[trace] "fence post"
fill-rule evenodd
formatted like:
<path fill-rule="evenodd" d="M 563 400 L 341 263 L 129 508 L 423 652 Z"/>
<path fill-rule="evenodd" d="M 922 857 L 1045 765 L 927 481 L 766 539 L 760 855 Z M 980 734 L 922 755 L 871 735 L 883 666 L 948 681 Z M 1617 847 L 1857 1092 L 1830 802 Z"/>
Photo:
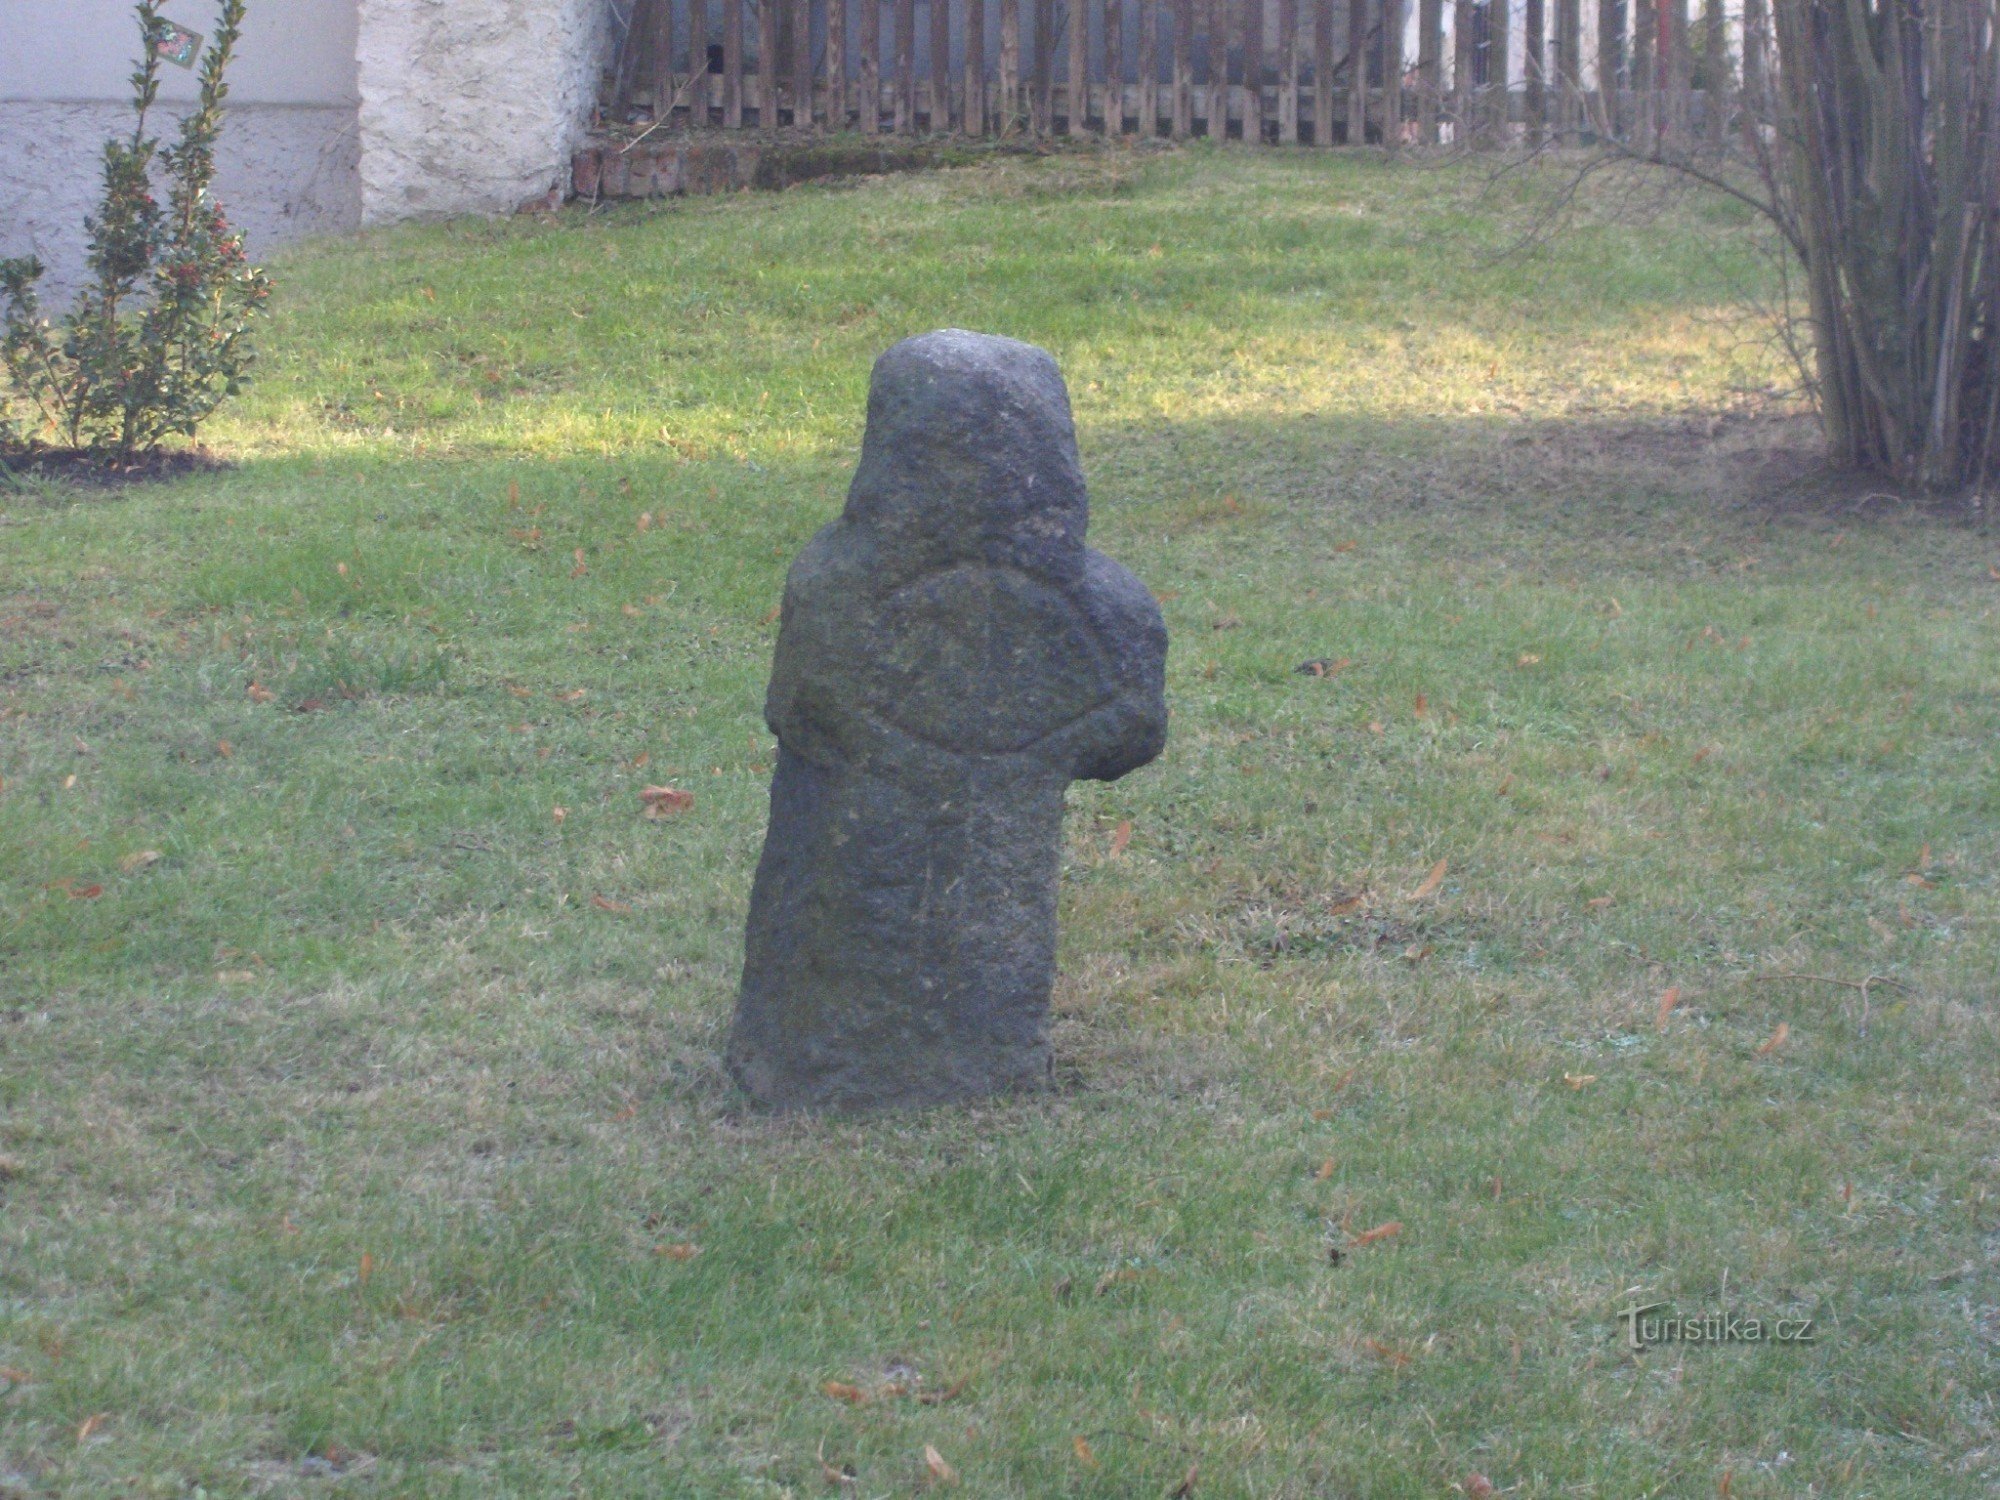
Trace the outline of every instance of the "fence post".
<path fill-rule="evenodd" d="M 1546 21 L 1544 0 L 1526 0 L 1523 24 L 1524 84 L 1524 136 L 1529 149 L 1537 149 L 1544 143 L 1546 122 L 1546 97 L 1545 80 L 1546 50 L 1545 43 Z"/>
<path fill-rule="evenodd" d="M 1279 141 L 1294 145 L 1298 140 L 1298 18 L 1296 0 L 1277 0 L 1279 38 L 1277 119 Z"/>
<path fill-rule="evenodd" d="M 1368 85 L 1367 72 L 1367 0 L 1348 0 L 1347 57 L 1347 144 L 1352 146 L 1365 144 Z"/>
<path fill-rule="evenodd" d="M 857 128 L 864 134 L 878 134 L 880 123 L 880 11 L 882 0 L 858 0 L 859 33 L 857 55 L 856 98 Z"/>
<path fill-rule="evenodd" d="M 1710 151 L 1720 153 L 1723 144 L 1730 91 L 1726 53 L 1725 24 L 1722 0 L 1706 0 L 1704 11 L 1705 34 L 1704 81 L 1704 135 Z"/>
<path fill-rule="evenodd" d="M 892 108 L 893 129 L 897 134 L 914 131 L 915 97 L 914 0 L 895 0 L 893 19 L 895 38 Z"/>
<path fill-rule="evenodd" d="M 1381 0 L 1383 86 L 1382 127 L 1384 146 L 1392 152 L 1400 149 L 1405 108 L 1403 85 L 1405 68 L 1404 33 L 1406 11 L 1405 0 Z"/>
<path fill-rule="evenodd" d="M 1205 99 L 1207 135 L 1212 140 L 1225 139 L 1227 131 L 1226 87 L 1227 83 L 1227 0 L 1207 0 L 1207 29 L 1205 55 L 1209 79 Z"/>
<path fill-rule="evenodd" d="M 845 54 L 846 46 L 844 0 L 826 0 L 825 85 L 825 102 L 824 115 L 828 130 L 845 130 L 847 121 Z"/>
<path fill-rule="evenodd" d="M 1088 118 L 1088 0 L 1065 0 L 1067 56 L 1064 94 L 1065 106 L 1065 134 L 1074 137 L 1086 133 Z"/>
<path fill-rule="evenodd" d="M 984 0 L 966 0 L 964 59 L 965 82 L 961 113 L 961 128 L 969 135 L 984 136 L 988 130 L 985 82 L 985 15 Z"/>
<path fill-rule="evenodd" d="M 1244 75 L 1244 144 L 1261 144 L 1264 139 L 1264 0 L 1236 0 L 1236 47 L 1240 53 Z"/>
<path fill-rule="evenodd" d="M 1104 0 L 1103 41 L 1105 72 L 1102 115 L 1104 131 L 1109 136 L 1121 136 L 1125 133 L 1124 54 L 1124 0 Z M 1138 13 L 1142 22 L 1145 16 L 1145 6 L 1141 2 Z"/>
<path fill-rule="evenodd" d="M 1176 82 L 1179 78 L 1184 53 L 1180 39 L 1182 3 L 1163 5 L 1157 0 L 1140 0 L 1136 68 L 1139 132 L 1141 138 L 1152 139 L 1159 135 L 1159 122 L 1158 35 L 1160 18 L 1165 15 L 1173 29 L 1170 39 L 1170 57 Z M 1170 131 L 1177 139 L 1181 134 L 1177 93 L 1169 93 L 1174 120 Z"/>
<path fill-rule="evenodd" d="M 778 95 L 776 72 L 778 0 L 756 0 L 758 29 L 757 83 L 758 121 L 760 128 L 769 129 L 777 125 Z"/>
<path fill-rule="evenodd" d="M 1034 60 L 1031 111 L 1033 133 L 1041 137 L 1053 134 L 1052 89 L 1053 65 L 1053 0 L 1035 0 L 1032 15 Z"/>
<path fill-rule="evenodd" d="M 1579 120 L 1581 99 L 1580 38 L 1580 0 L 1558 0 L 1557 40 L 1559 93 L 1558 110 L 1561 145 L 1573 148 L 1580 144 Z"/>
<path fill-rule="evenodd" d="M 1449 114 L 1453 130 L 1453 145 L 1462 151 L 1469 143 L 1474 86 L 1473 79 L 1474 25 L 1472 0 L 1455 0 L 1453 8 L 1451 76 L 1449 86 Z"/>
<path fill-rule="evenodd" d="M 1666 110 L 1666 132 L 1675 148 L 1685 148 L 1690 119 L 1691 87 L 1689 0 L 1663 0 L 1660 49 L 1666 62 L 1667 89 Z"/>
<path fill-rule="evenodd" d="M 1744 0 L 1742 19 L 1742 79 L 1740 123 L 1746 145 L 1755 154 L 1761 151 L 1760 129 L 1767 108 L 1767 49 L 1769 41 L 1768 10 L 1764 0 Z"/>
<path fill-rule="evenodd" d="M 654 121 L 663 121 L 670 112 L 674 96 L 672 48 L 673 44 L 673 0 L 653 0 L 650 12 L 649 40 L 651 51 L 651 87 Z"/>
<path fill-rule="evenodd" d="M 724 66 L 723 85 L 723 104 L 724 124 L 726 128 L 740 128 L 742 123 L 742 47 L 743 35 L 742 0 L 723 0 L 724 8 L 723 27 Z"/>
<path fill-rule="evenodd" d="M 1192 38 L 1193 12 L 1191 0 L 1169 0 L 1165 3 L 1147 0 L 1148 8 L 1156 18 L 1164 14 L 1169 26 L 1169 60 L 1171 71 L 1168 100 L 1169 132 L 1174 139 L 1185 139 L 1192 130 Z M 1157 24 L 1150 29 L 1154 39 L 1151 134 L 1158 135 Z"/>
<path fill-rule="evenodd" d="M 1442 93 L 1442 0 L 1418 0 L 1418 137 L 1424 145 L 1437 145 L 1439 138 L 1439 116 Z"/>
<path fill-rule="evenodd" d="M 1158 41 L 1159 23 L 1164 13 L 1173 29 L 1170 38 L 1170 58 L 1177 83 L 1185 53 L 1180 41 L 1182 5 L 1177 2 L 1170 6 L 1160 4 L 1158 0 L 1140 0 L 1136 68 L 1139 132 L 1142 138 L 1151 139 L 1159 136 L 1159 58 Z M 1181 134 L 1178 95 L 1170 93 L 1173 122 L 1171 132 L 1177 139 Z"/>

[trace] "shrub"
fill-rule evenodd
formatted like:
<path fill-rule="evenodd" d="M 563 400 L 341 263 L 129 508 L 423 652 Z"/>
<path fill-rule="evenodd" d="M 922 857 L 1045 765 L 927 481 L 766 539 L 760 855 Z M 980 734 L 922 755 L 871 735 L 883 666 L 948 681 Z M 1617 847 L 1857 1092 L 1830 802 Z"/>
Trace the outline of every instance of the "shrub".
<path fill-rule="evenodd" d="M 199 98 L 167 148 L 147 134 L 147 116 L 158 94 L 159 0 L 142 0 L 135 6 L 142 42 L 141 59 L 131 77 L 135 118 L 132 135 L 105 143 L 101 203 L 87 221 L 89 280 L 56 331 L 41 314 L 36 289 L 44 268 L 32 257 L 0 261 L 0 367 L 5 369 L 13 413 L 0 413 L 0 439 L 52 434 L 69 448 L 129 454 L 151 450 L 171 435 L 194 436 L 200 423 L 241 386 L 254 355 L 249 330 L 270 294 L 270 280 L 247 262 L 240 233 L 232 230 L 212 195 L 215 150 L 227 90 L 225 75 L 240 33 L 246 0 L 220 0 L 215 34 L 199 64 Z M 155 161 L 168 185 L 164 209 L 153 194 Z"/>

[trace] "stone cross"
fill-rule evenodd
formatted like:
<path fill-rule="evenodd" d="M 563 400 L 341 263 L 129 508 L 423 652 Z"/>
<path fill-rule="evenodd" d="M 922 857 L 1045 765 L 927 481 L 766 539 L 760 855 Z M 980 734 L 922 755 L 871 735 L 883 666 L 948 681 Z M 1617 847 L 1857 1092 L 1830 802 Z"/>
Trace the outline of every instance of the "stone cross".
<path fill-rule="evenodd" d="M 780 1108 L 868 1109 L 966 1099 L 1043 1083 L 1051 1070 L 1046 1020 L 1056 968 L 1057 890 L 1065 787 L 1076 778 L 1113 780 L 1154 759 L 1165 746 L 1165 627 L 1155 600 L 1129 571 L 1084 544 L 1088 506 L 1065 384 L 1047 352 L 1010 340 L 949 329 L 902 342 L 875 363 L 861 460 L 842 516 L 816 535 L 789 570 L 765 716 L 779 743 L 767 838 L 753 884 L 742 985 L 727 1051 L 732 1074 L 758 1101 Z"/>

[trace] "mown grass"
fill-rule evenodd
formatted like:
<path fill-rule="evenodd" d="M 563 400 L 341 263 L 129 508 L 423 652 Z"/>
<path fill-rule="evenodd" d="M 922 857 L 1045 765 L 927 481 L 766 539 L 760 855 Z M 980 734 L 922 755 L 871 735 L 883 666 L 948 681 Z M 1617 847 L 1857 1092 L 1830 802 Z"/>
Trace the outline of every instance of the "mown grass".
<path fill-rule="evenodd" d="M 0 503 L 0 1494 L 903 1495 L 930 1487 L 928 1445 L 976 1496 L 1242 1496 L 1525 1495 L 1983 1495 L 1996 1482 L 1995 883 L 2000 873 L 1995 547 L 1974 530 L 1812 475 L 1809 429 L 1754 393 L 1780 377 L 1754 338 L 1755 230 L 1732 212 L 1686 201 L 1639 225 L 1589 212 L 1550 246 L 1510 257 L 1507 203 L 1457 173 L 1287 152 L 1091 156 L 519 223 L 405 229 L 289 255 L 261 381 L 213 437 L 236 468 L 114 495 L 30 487 Z M 1101 545 L 1155 587 L 1172 628 L 1173 743 L 1156 767 L 1071 798 L 1055 1094 L 978 1109 L 857 1122 L 768 1119 L 742 1107 L 718 1068 L 773 748 L 758 715 L 784 564 L 842 500 L 871 357 L 899 337 L 952 323 L 1040 341 L 1069 374 Z M 1818 1319 L 1814 1344 L 1622 1350 L 1617 1310 L 1635 1301 Z M 695 792 L 691 814 L 643 821 L 637 789 L 664 780 Z"/>

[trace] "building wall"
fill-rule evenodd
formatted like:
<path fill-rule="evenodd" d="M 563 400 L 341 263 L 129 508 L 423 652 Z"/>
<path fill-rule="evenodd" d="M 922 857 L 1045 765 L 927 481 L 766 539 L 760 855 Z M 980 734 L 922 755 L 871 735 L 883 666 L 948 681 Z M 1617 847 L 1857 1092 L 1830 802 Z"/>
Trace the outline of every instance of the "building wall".
<path fill-rule="evenodd" d="M 369 223 L 470 212 L 507 212 L 565 182 L 571 151 L 581 138 L 595 95 L 607 38 L 607 0 L 358 0 L 362 218 Z"/>
<path fill-rule="evenodd" d="M 137 29 L 128 0 L 0 0 L 0 255 L 37 254 L 49 268 L 43 300 L 53 308 L 66 302 L 84 275 L 84 217 L 98 201 L 102 142 L 132 128 L 128 78 L 138 51 Z M 256 255 L 300 235 L 349 230 L 361 223 L 355 0 L 252 0 L 231 72 L 228 114 L 218 150 L 217 197 Z M 152 132 L 169 139 L 197 86 L 193 71 L 164 63 Z M 205 35 L 213 29 L 213 8 L 202 0 L 169 0 L 166 17 Z"/>

